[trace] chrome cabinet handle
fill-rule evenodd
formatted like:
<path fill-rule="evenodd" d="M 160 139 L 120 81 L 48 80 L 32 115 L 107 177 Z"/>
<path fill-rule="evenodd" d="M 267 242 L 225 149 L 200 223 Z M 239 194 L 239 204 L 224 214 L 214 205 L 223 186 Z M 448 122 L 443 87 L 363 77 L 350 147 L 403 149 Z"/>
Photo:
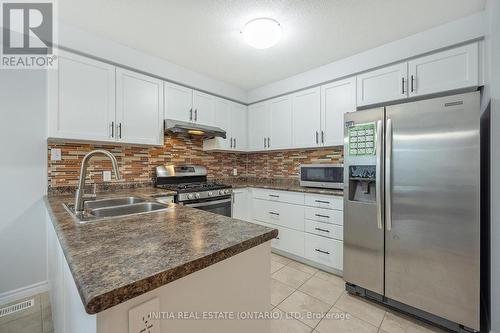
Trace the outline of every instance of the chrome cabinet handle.
<path fill-rule="evenodd" d="M 267 138 L 268 142 L 267 140 L 268 144 L 267 143 L 268 147 L 269 149 L 270 147 L 270 137 Z"/>
<path fill-rule="evenodd" d="M 375 195 L 376 195 L 377 219 L 377 225 L 378 229 L 382 229 L 383 210 L 382 203 L 382 192 L 383 194 L 382 185 L 382 144 L 383 140 L 382 139 L 383 126 L 381 120 L 377 121 L 376 138 L 376 191 Z"/>
<path fill-rule="evenodd" d="M 319 200 L 315 200 L 315 202 L 320 203 L 326 204 L 330 204 L 330 202 L 326 201 Z"/>
<path fill-rule="evenodd" d="M 190 112 L 190 121 L 194 120 L 193 119 L 193 109 L 191 108 L 189 112 Z"/>
<path fill-rule="evenodd" d="M 264 148 L 266 148 L 266 139 L 264 136 Z"/>
<path fill-rule="evenodd" d="M 230 138 L 230 148 L 233 148 L 233 138 Z"/>
<path fill-rule="evenodd" d="M 321 141 L 324 145 L 324 132 L 322 129 L 321 134 Z"/>
<path fill-rule="evenodd" d="M 236 138 L 234 138 L 234 148 L 236 148 L 237 144 L 236 145 L 236 141 L 237 143 Z"/>
<path fill-rule="evenodd" d="M 316 217 L 329 218 L 330 218 L 330 216 L 319 214 L 315 214 Z"/>
<path fill-rule="evenodd" d="M 315 230 L 323 232 L 330 233 L 330 231 L 325 229 L 319 228 L 315 228 Z"/>
<path fill-rule="evenodd" d="M 122 136 L 122 124 L 120 121 L 118 128 L 119 130 L 118 135 L 121 140 Z"/>
<path fill-rule="evenodd" d="M 405 79 L 406 78 L 402 77 L 402 94 L 405 94 Z"/>
<path fill-rule="evenodd" d="M 385 208 L 386 226 L 388 232 L 392 229 L 392 190 L 391 177 L 392 145 L 392 137 L 393 139 L 392 131 L 392 119 L 387 119 L 386 137 L 385 166 L 385 187 L 386 193 L 385 204 Z"/>
<path fill-rule="evenodd" d="M 270 194 L 267 196 L 275 198 L 279 198 L 279 195 L 276 195 Z"/>
<path fill-rule="evenodd" d="M 320 249 L 315 249 L 315 251 L 325 254 L 331 254 L 327 251 L 324 251 Z"/>
<path fill-rule="evenodd" d="M 413 75 L 411 75 L 411 92 L 414 92 L 414 86 L 415 76 Z"/>
<path fill-rule="evenodd" d="M 197 109 L 195 109 L 195 118 L 194 119 L 196 123 L 197 120 Z"/>
<path fill-rule="evenodd" d="M 115 124 L 114 126 L 114 121 L 112 121 L 111 124 L 111 137 L 114 138 L 114 130 Z"/>
<path fill-rule="evenodd" d="M 279 216 L 280 214 L 279 213 L 271 212 L 268 213 L 272 215 Z"/>
<path fill-rule="evenodd" d="M 320 143 L 319 142 L 319 140 L 318 136 L 318 134 L 319 136 L 318 131 L 316 131 L 316 144 Z"/>

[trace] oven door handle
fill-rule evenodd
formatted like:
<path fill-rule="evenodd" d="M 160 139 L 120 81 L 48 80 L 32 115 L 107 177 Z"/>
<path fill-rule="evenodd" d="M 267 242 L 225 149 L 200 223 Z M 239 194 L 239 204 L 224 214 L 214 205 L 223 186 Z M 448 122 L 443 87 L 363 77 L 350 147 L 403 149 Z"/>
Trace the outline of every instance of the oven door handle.
<path fill-rule="evenodd" d="M 219 204 L 224 203 L 229 203 L 231 202 L 231 198 L 229 198 L 225 199 L 212 201 L 208 201 L 197 203 L 191 203 L 183 204 L 184 206 L 191 207 L 210 206 Z"/>

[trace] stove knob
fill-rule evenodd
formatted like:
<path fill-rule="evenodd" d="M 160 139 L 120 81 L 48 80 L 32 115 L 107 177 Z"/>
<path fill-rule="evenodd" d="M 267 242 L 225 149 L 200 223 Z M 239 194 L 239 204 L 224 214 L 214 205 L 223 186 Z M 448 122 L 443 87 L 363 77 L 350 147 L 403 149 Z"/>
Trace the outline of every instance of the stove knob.
<path fill-rule="evenodd" d="M 192 200 L 194 196 L 193 195 L 193 194 L 189 194 L 188 193 L 187 198 L 191 200 L 191 198 Z"/>
<path fill-rule="evenodd" d="M 198 193 L 196 193 L 195 196 L 198 200 L 200 198 L 200 194 Z"/>
<path fill-rule="evenodd" d="M 224 189 L 224 194 L 229 194 L 230 192 L 230 191 L 226 189 L 225 191 Z"/>
<path fill-rule="evenodd" d="M 208 196 L 211 196 L 209 197 L 213 196 L 213 192 L 211 191 L 209 191 L 208 194 Z"/>
<path fill-rule="evenodd" d="M 219 193 L 220 195 L 224 195 L 224 190 L 220 190 Z"/>

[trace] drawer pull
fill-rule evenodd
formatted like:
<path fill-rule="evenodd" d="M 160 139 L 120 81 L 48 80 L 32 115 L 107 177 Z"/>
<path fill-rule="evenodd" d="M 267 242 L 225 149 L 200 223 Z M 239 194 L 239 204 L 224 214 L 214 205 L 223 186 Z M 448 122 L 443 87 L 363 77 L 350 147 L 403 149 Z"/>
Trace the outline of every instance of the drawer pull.
<path fill-rule="evenodd" d="M 319 228 L 315 228 L 315 230 L 329 233 L 330 231 L 326 229 Z"/>
<path fill-rule="evenodd" d="M 315 251 L 325 254 L 331 254 L 329 252 L 321 250 L 322 249 L 315 249 Z"/>
<path fill-rule="evenodd" d="M 330 218 L 330 216 L 319 214 L 315 214 L 316 217 L 329 218 Z"/>
<path fill-rule="evenodd" d="M 330 204 L 330 202 L 328 201 L 319 200 L 315 200 L 315 202 L 320 203 L 326 204 Z"/>
<path fill-rule="evenodd" d="M 279 240 L 281 238 L 278 236 L 276 236 L 275 239 Z"/>
<path fill-rule="evenodd" d="M 269 194 L 269 197 L 278 198 L 279 198 L 279 195 L 275 195 Z"/>
<path fill-rule="evenodd" d="M 281 215 L 280 214 L 275 212 L 269 212 L 269 214 L 277 216 Z"/>

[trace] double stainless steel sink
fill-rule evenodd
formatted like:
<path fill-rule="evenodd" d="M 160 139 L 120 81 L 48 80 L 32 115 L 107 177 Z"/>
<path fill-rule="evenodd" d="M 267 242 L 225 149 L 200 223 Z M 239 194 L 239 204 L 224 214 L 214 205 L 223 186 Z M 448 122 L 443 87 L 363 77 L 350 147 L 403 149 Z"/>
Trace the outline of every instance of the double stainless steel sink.
<path fill-rule="evenodd" d="M 120 217 L 143 214 L 154 212 L 163 211 L 170 209 L 168 205 L 148 198 L 144 198 L 131 196 L 129 197 L 121 197 L 84 201 L 84 213 L 75 213 L 73 204 L 65 204 L 66 209 L 75 217 L 78 222 L 88 222 L 95 221 L 100 219 Z"/>

